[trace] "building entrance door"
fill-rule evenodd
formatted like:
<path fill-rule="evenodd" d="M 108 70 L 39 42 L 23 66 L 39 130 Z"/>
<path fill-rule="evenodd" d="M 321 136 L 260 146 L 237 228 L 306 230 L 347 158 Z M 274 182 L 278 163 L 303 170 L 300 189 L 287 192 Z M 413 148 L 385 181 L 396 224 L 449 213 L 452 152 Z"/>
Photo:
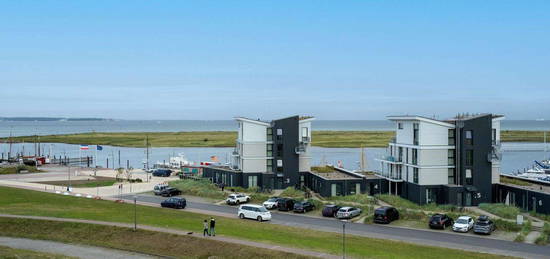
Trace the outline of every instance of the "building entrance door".
<path fill-rule="evenodd" d="M 466 192 L 465 195 L 465 202 L 464 206 L 472 206 L 472 196 L 471 192 Z"/>

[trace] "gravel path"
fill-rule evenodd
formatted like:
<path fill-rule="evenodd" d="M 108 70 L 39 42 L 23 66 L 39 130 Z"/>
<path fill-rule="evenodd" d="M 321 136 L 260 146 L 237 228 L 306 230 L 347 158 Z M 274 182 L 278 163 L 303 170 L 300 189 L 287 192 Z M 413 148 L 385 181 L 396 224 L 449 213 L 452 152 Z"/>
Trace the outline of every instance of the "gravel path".
<path fill-rule="evenodd" d="M 67 244 L 58 242 L 38 240 L 28 239 L 22 238 L 0 237 L 0 245 L 13 248 L 29 250 L 63 255 L 87 259 L 107 258 L 114 259 L 132 258 L 141 259 L 145 259 L 156 258 L 146 255 L 140 254 L 105 248 L 71 244 Z"/>

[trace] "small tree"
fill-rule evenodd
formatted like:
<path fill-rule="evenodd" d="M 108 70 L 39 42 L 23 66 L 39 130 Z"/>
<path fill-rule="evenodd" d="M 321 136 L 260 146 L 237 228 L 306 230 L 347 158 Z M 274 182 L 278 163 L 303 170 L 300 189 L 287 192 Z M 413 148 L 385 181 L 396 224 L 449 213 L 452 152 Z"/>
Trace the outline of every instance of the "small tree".
<path fill-rule="evenodd" d="M 120 176 L 121 177 L 124 173 L 124 169 L 122 168 L 118 168 L 116 171 L 116 178 L 117 182 Z"/>

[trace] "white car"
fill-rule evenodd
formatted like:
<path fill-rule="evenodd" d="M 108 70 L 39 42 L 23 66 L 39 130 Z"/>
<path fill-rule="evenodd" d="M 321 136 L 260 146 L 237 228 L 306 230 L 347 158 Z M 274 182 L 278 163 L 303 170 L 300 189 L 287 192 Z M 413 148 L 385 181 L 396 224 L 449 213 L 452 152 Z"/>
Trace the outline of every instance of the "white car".
<path fill-rule="evenodd" d="M 277 202 L 279 198 L 277 197 L 272 197 L 267 200 L 268 201 L 263 202 L 263 206 L 268 209 L 273 209 L 277 208 Z"/>
<path fill-rule="evenodd" d="M 474 225 L 474 219 L 468 216 L 462 216 L 458 218 L 453 225 L 452 229 L 456 232 L 467 232 L 471 229 L 472 229 Z"/>
<path fill-rule="evenodd" d="M 246 195 L 242 194 L 230 194 L 226 200 L 226 203 L 229 205 L 239 204 L 242 203 L 246 203 L 250 201 L 250 197 Z"/>
<path fill-rule="evenodd" d="M 246 218 L 255 219 L 259 221 L 270 220 L 271 218 L 271 214 L 264 206 L 260 205 L 241 205 L 238 210 L 238 214 L 239 218 L 243 219 Z"/>

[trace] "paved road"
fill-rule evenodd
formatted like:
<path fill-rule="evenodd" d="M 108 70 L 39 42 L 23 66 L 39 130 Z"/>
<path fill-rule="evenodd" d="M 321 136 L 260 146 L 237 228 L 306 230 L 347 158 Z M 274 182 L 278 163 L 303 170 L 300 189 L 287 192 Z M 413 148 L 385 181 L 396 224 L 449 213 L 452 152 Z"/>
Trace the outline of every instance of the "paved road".
<path fill-rule="evenodd" d="M 457 234 L 434 231 L 403 228 L 380 225 L 376 225 L 356 223 L 347 223 L 346 229 L 346 233 L 363 236 L 396 240 L 427 245 L 437 246 L 467 250 L 522 257 L 529 258 L 550 258 L 550 246 L 539 246 L 481 237 L 465 234 Z M 273 212 L 272 217 L 271 224 L 275 224 L 293 226 L 335 232 L 342 232 L 342 223 L 338 220 L 327 218 L 321 218 L 285 213 Z M 191 201 L 188 198 L 187 208 L 226 214 L 228 216 L 237 217 L 236 212 L 236 207 Z M 167 198 L 149 195 L 138 195 L 138 201 L 158 204 Z M 133 195 L 122 196 L 123 199 L 133 200 Z"/>
<path fill-rule="evenodd" d="M 140 254 L 111 249 L 97 247 L 60 243 L 61 242 L 48 241 L 20 238 L 0 237 L 0 245 L 18 249 L 22 249 L 63 255 L 87 259 L 107 258 L 118 259 L 132 258 L 141 259 L 147 259 L 156 258 L 151 256 Z"/>

